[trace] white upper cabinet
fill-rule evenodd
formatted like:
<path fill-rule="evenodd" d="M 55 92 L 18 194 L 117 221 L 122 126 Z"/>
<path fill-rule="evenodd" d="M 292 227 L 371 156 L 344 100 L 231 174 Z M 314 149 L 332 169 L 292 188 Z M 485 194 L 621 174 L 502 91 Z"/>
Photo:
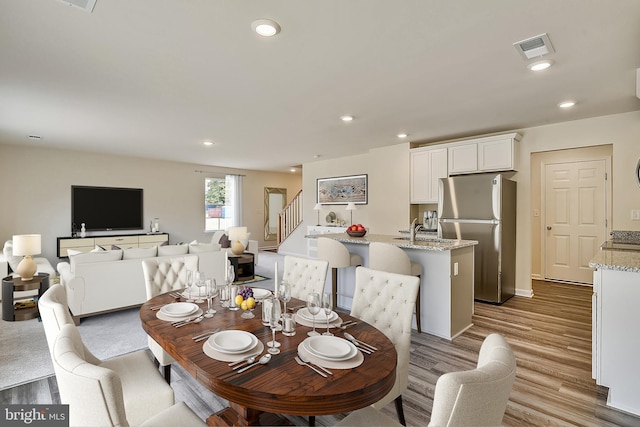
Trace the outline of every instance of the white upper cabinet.
<path fill-rule="evenodd" d="M 447 148 L 424 148 L 412 149 L 410 153 L 411 199 L 411 203 L 415 204 L 426 203 L 438 203 L 438 186 L 439 178 L 445 178 L 448 176 L 447 165 Z"/>
<path fill-rule="evenodd" d="M 520 140 L 520 135 L 516 133 L 500 135 L 487 137 L 447 144 L 448 150 L 448 171 L 450 175 L 484 172 L 503 171 L 517 171 L 517 157 L 518 143 Z"/>

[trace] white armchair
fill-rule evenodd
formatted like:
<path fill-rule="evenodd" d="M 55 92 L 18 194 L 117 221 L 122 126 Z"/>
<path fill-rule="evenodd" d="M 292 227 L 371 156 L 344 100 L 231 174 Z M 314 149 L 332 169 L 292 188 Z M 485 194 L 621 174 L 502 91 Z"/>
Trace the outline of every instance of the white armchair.
<path fill-rule="evenodd" d="M 78 332 L 74 325 L 63 325 L 54 343 L 52 357 L 62 403 L 69 405 L 69 422 L 71 426 L 127 426 L 131 425 L 154 426 L 207 426 L 204 422 L 183 403 L 173 405 L 173 392 L 154 368 L 137 363 L 131 358 L 127 357 L 115 363 L 108 362 L 97 365 L 86 359 L 84 345 Z M 158 396 L 157 387 L 166 389 L 165 397 Z"/>
<path fill-rule="evenodd" d="M 284 256 L 284 270 L 282 280 L 288 282 L 291 286 L 291 297 L 306 300 L 308 294 L 314 292 L 322 295 L 325 285 L 328 268 L 328 262 L 323 260 L 318 260 L 288 256 Z"/>
<path fill-rule="evenodd" d="M 438 380 L 436 384 L 429 427 L 450 426 L 501 426 L 515 377 L 516 365 L 515 357 L 510 347 L 501 335 L 494 333 L 485 338 L 480 350 L 477 368 L 468 371 L 445 373 Z M 399 423 L 372 407 L 368 407 L 351 413 L 337 425 L 342 426 L 378 426 L 399 427 Z"/>
<path fill-rule="evenodd" d="M 187 271 L 194 271 L 198 269 L 198 257 L 194 255 L 186 255 L 181 257 L 173 257 L 168 260 L 160 260 L 157 258 L 147 259 L 142 261 L 142 266 L 145 282 L 147 299 L 150 299 L 157 295 L 178 289 L 187 287 Z M 171 364 L 176 361 L 154 340 L 148 336 L 148 345 L 158 365 L 163 367 L 163 373 L 166 381 L 170 384 L 171 370 Z"/>
<path fill-rule="evenodd" d="M 111 372 L 109 379 L 117 375 L 129 424 L 137 425 L 174 404 L 173 390 L 164 380 L 145 351 L 139 351 L 116 357 L 103 362 L 92 354 L 83 344 L 70 316 L 64 288 L 58 284 L 49 288 L 39 299 L 38 305 L 54 365 L 62 402 L 70 404 L 71 425 L 121 425 L 110 419 L 112 406 L 94 393 L 101 393 L 100 384 L 82 376 L 89 372 L 84 369 L 105 368 Z M 60 366 L 55 360 L 62 361 L 64 352 L 56 352 L 55 344 L 65 328 L 73 330 L 66 333 L 75 335 L 73 350 L 82 360 L 68 364 L 64 363 Z"/>

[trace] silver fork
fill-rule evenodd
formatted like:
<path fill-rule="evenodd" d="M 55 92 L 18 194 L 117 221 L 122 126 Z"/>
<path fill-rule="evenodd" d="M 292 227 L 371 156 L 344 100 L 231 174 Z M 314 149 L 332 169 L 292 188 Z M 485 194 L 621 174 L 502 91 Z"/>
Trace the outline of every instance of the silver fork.
<path fill-rule="evenodd" d="M 204 319 L 204 314 L 199 316 L 184 320 L 185 321 L 173 323 L 172 325 L 177 328 L 184 326 L 193 322 L 193 323 L 197 323 Z"/>
<path fill-rule="evenodd" d="M 317 373 L 326 378 L 327 378 L 327 375 L 321 371 L 317 369 L 313 366 L 308 363 L 303 362 L 298 356 L 296 356 L 294 357 L 297 363 L 301 365 L 304 365 L 312 369 Z"/>

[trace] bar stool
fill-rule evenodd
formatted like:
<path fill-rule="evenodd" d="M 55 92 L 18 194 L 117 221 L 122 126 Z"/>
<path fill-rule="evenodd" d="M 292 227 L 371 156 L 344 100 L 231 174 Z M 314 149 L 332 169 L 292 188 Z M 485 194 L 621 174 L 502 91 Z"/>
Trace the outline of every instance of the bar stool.
<path fill-rule="evenodd" d="M 369 268 L 376 270 L 399 274 L 414 276 L 420 277 L 422 272 L 422 265 L 412 262 L 406 253 L 400 248 L 394 245 L 380 242 L 373 242 L 369 244 Z M 420 311 L 420 288 L 418 288 L 418 294 L 415 307 L 417 331 L 421 334 Z"/>
<path fill-rule="evenodd" d="M 346 246 L 340 242 L 331 238 L 323 237 L 317 237 L 317 258 L 328 261 L 329 266 L 332 270 L 332 307 L 335 311 L 337 304 L 337 268 L 343 268 L 362 266 L 362 259 L 359 255 L 349 252 Z"/>

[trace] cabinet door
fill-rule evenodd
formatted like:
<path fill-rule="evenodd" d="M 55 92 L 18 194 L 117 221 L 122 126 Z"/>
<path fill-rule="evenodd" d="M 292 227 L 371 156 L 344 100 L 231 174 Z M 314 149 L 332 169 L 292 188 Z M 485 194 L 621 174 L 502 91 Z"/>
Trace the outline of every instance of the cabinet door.
<path fill-rule="evenodd" d="M 472 173 L 478 170 L 478 143 L 471 143 L 450 147 L 448 149 L 448 172 L 453 175 L 453 174 Z"/>
<path fill-rule="evenodd" d="M 447 148 L 443 148 L 430 151 L 430 164 L 428 182 L 429 189 L 427 202 L 434 203 L 438 203 L 439 193 L 439 178 L 448 178 L 447 155 Z"/>
<path fill-rule="evenodd" d="M 429 177 L 430 173 L 429 169 L 431 156 L 429 151 L 423 150 L 419 151 L 412 151 L 410 154 L 410 174 L 411 178 L 410 187 L 410 202 L 416 204 L 421 203 L 425 203 L 428 201 L 430 192 L 429 181 Z"/>
<path fill-rule="evenodd" d="M 447 177 L 447 148 L 439 148 L 441 149 L 420 150 L 412 151 L 410 155 L 411 183 L 411 203 L 415 204 L 422 203 L 437 203 L 438 199 L 438 184 L 439 178 Z"/>
<path fill-rule="evenodd" d="M 514 159 L 514 140 L 511 138 L 506 139 L 484 142 L 478 144 L 478 169 L 481 171 L 490 171 L 515 170 Z"/>

